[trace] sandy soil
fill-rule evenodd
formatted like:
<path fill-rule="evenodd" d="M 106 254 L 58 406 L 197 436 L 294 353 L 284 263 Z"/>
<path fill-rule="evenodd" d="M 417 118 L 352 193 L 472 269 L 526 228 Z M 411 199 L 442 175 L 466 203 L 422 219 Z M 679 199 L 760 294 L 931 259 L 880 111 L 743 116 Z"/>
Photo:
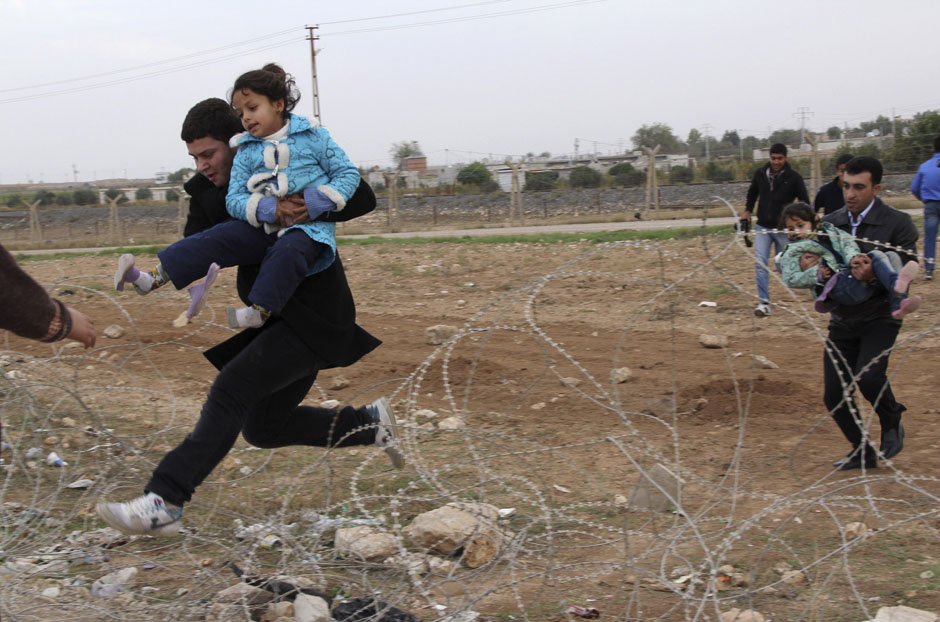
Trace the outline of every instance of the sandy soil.
<path fill-rule="evenodd" d="M 895 393 L 908 408 L 906 449 L 888 465 L 866 472 L 835 473 L 829 465 L 849 449 L 822 406 L 822 356 L 826 317 L 813 312 L 805 295 L 774 284 L 776 307 L 770 318 L 754 318 L 753 264 L 739 247 L 717 237 L 704 240 L 609 244 L 451 244 L 342 246 L 341 251 L 357 303 L 359 323 L 384 341 L 383 346 L 350 368 L 322 372 L 313 402 L 327 397 L 357 404 L 389 393 L 404 421 L 402 443 L 410 463 L 407 477 L 450 501 L 464 495 L 521 511 L 508 527 L 528 536 L 509 561 L 460 580 L 461 589 L 448 592 L 446 580 L 427 588 L 437 601 L 498 616 L 561 619 L 568 603 L 590 605 L 620 619 L 712 619 L 732 607 L 757 609 L 773 620 L 856 620 L 897 602 L 940 612 L 938 583 L 924 572 L 940 573 L 936 474 L 940 464 L 936 393 L 938 339 L 934 311 L 940 303 L 936 282 L 913 285 L 925 300 L 924 309 L 906 322 L 890 362 Z M 83 257 L 26 264 L 32 274 L 94 317 L 99 328 L 118 323 L 129 330 L 116 340 L 101 336 L 97 349 L 74 366 L 85 383 L 92 373 L 111 373 L 113 407 L 135 403 L 120 393 L 121 378 L 151 378 L 150 435 L 137 443 L 144 455 L 156 459 L 186 432 L 215 373 L 199 354 L 231 333 L 224 326 L 224 306 L 234 302 L 234 271 L 225 271 L 204 316 L 183 330 L 170 323 L 185 306 L 184 294 L 162 290 L 146 298 L 108 291 L 113 258 Z M 683 479 L 682 493 L 671 513 L 628 512 L 621 505 L 644 473 L 660 462 Z M 195 499 L 205 508 L 219 507 L 219 489 L 238 490 L 228 462 L 213 478 L 234 486 L 210 486 Z M 331 486 L 347 491 L 346 468 L 364 457 L 347 450 L 333 466 Z M 425 329 L 444 323 L 462 331 L 450 345 L 428 345 Z M 403 499 L 402 512 L 418 506 L 418 492 L 399 479 L 384 484 Z M 467 425 L 457 432 L 427 436 L 429 424 L 455 414 Z M 715 578 L 726 563 L 751 576 L 750 586 L 732 586 Z M 429 594 L 400 587 L 400 606 L 426 606 Z M 859 520 L 872 530 L 867 537 L 846 544 L 844 527 Z M 13 338 L 8 349 L 44 357 L 49 348 Z M 113 475 L 112 484 L 132 487 L 148 467 Z M 804 571 L 809 581 L 784 584 L 780 564 Z M 704 348 L 702 334 L 727 337 L 725 348 Z M 357 466 L 353 466 L 353 494 L 367 495 Z M 613 382 L 612 371 L 626 367 L 631 373 L 626 383 Z M 866 404 L 861 412 L 878 438 L 878 426 Z M 437 412 L 435 420 L 414 414 L 422 408 Z M 91 409 L 109 410 L 99 393 Z M 751 355 L 762 355 L 774 365 L 766 369 Z M 196 509 L 195 524 L 209 528 Z M 303 493 L 289 501 L 303 507 Z"/>

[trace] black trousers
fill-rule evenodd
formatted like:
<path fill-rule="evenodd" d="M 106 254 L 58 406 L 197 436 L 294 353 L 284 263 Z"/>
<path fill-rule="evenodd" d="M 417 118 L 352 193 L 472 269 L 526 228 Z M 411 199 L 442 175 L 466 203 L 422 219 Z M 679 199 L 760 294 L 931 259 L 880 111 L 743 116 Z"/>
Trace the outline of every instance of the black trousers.
<path fill-rule="evenodd" d="M 826 407 L 848 441 L 856 448 L 862 443 L 862 431 L 851 412 L 859 413 L 852 395 L 855 381 L 862 395 L 873 407 L 879 418 L 882 432 L 898 426 L 906 408 L 896 400 L 887 377 L 887 370 L 889 357 L 886 351 L 893 347 L 901 325 L 888 315 L 863 322 L 832 322 L 829 326 L 828 340 L 824 357 L 824 399 Z"/>
<path fill-rule="evenodd" d="M 274 320 L 234 358 L 224 366 L 214 381 L 195 427 L 180 444 L 164 457 L 154 471 L 145 491 L 161 495 L 167 502 L 181 506 L 190 500 L 194 491 L 228 453 L 241 433 L 248 442 L 263 449 L 295 445 L 330 447 L 373 444 L 375 437 L 375 424 L 363 408 L 346 407 L 340 410 L 299 405 L 313 385 L 321 364 L 316 357 L 284 322 Z"/>

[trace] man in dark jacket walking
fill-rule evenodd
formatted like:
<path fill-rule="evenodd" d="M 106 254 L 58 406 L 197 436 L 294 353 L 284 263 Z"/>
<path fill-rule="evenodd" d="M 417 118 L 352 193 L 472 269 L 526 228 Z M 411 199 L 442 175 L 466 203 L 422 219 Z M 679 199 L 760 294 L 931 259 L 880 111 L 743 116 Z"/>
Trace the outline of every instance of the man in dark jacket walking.
<path fill-rule="evenodd" d="M 877 467 L 877 452 L 865 439 L 862 416 L 851 396 L 856 386 L 878 415 L 881 429 L 880 451 L 883 458 L 892 458 L 903 449 L 904 431 L 900 418 L 906 408 L 896 400 L 887 377 L 888 361 L 902 322 L 893 318 L 887 291 L 882 291 L 860 305 L 839 307 L 832 311 L 828 329 L 828 343 L 824 357 L 824 401 L 829 412 L 852 447 L 847 456 L 833 465 L 842 470 Z M 902 264 L 915 260 L 918 233 L 910 216 L 884 203 L 876 194 L 881 190 L 882 164 L 875 158 L 860 156 L 847 163 L 843 183 L 845 207 L 825 217 L 825 221 L 854 236 L 862 253 L 877 249 L 897 252 Z M 869 258 L 864 253 L 852 259 L 853 277 L 863 281 L 874 277 Z"/>
<path fill-rule="evenodd" d="M 842 183 L 846 165 L 854 156 L 850 154 L 843 154 L 836 159 L 835 166 L 836 176 L 830 181 L 820 187 L 813 201 L 813 207 L 818 214 L 822 210 L 824 216 L 832 213 L 844 206 L 844 201 Z"/>
<path fill-rule="evenodd" d="M 754 249 L 756 257 L 755 271 L 759 302 L 754 312 L 759 317 L 765 317 L 771 314 L 769 291 L 769 274 L 767 268 L 772 244 L 775 249 L 774 255 L 783 251 L 787 243 L 786 233 L 773 233 L 778 227 L 783 208 L 787 204 L 797 200 L 808 203 L 809 199 L 802 177 L 790 167 L 787 161 L 787 147 L 780 143 L 776 143 L 770 147 L 770 161 L 755 172 L 747 194 L 744 219 L 750 221 L 756 205 L 757 209 Z"/>
<path fill-rule="evenodd" d="M 362 408 L 327 409 L 300 405 L 312 386 L 320 369 L 351 365 L 382 343 L 356 324 L 355 306 L 339 255 L 329 268 L 305 278 L 278 317 L 273 317 L 261 327 L 244 330 L 204 354 L 219 369 L 194 430 L 156 466 L 142 496 L 125 503 L 99 502 L 98 513 L 105 522 L 124 533 L 169 536 L 179 531 L 183 505 L 230 450 L 240 433 L 252 445 L 265 448 L 299 445 L 330 447 L 373 444 L 385 450 L 396 468 L 405 463 L 394 436 L 395 419 L 387 399 L 381 398 Z M 224 201 L 233 159 L 227 140 L 243 127 L 228 103 L 217 98 L 198 103 L 187 115 L 181 135 L 200 172 L 185 186 L 192 198 L 185 230 L 188 236 L 229 218 Z M 364 180 L 341 212 L 324 215 L 328 220 L 350 219 L 375 207 L 375 196 Z M 278 224 L 284 226 L 310 219 L 301 197 L 279 198 L 277 209 Z M 238 275 L 239 294 L 244 300 L 258 272 L 258 266 L 241 266 Z"/>

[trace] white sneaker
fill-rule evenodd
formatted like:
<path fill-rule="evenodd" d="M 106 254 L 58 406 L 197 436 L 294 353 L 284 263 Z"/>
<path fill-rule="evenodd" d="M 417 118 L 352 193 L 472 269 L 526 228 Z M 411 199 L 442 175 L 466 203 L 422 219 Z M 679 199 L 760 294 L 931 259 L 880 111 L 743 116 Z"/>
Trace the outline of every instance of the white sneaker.
<path fill-rule="evenodd" d="M 180 531 L 182 508 L 166 504 L 161 496 L 151 492 L 125 503 L 110 503 L 102 501 L 97 504 L 97 512 L 101 519 L 111 527 L 125 534 L 131 535 L 171 536 Z"/>
<path fill-rule="evenodd" d="M 769 304 L 765 303 L 760 303 L 754 310 L 755 316 L 760 317 L 766 317 L 771 315 L 771 308 Z"/>
<path fill-rule="evenodd" d="M 381 397 L 365 407 L 378 422 L 374 444 L 384 449 L 396 469 L 402 469 L 405 463 L 405 459 L 398 447 L 394 431 L 396 424 L 394 413 L 387 398 Z"/>
<path fill-rule="evenodd" d="M 236 329 L 240 328 L 261 327 L 264 323 L 259 310 L 253 307 L 245 307 L 237 309 L 231 306 L 226 306 L 226 313 L 230 328 Z"/>

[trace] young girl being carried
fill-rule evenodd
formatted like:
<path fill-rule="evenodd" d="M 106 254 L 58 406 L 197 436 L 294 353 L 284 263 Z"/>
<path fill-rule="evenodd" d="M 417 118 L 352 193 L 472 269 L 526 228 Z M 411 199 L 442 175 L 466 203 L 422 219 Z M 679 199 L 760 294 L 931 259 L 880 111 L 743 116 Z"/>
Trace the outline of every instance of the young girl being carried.
<path fill-rule="evenodd" d="M 907 262 L 900 271 L 896 271 L 885 252 L 874 250 L 868 253 L 875 277 L 872 281 L 860 281 L 853 276 L 850 266 L 852 258 L 862 253 L 852 237 L 830 223 L 820 221 L 813 208 L 804 203 L 798 202 L 786 206 L 782 214 L 780 228 L 788 231 L 789 242 L 780 259 L 784 283 L 793 288 L 823 288 L 814 306 L 818 312 L 829 312 L 838 305 L 851 306 L 863 303 L 881 291 L 887 290 L 894 319 L 900 319 L 919 308 L 922 299 L 918 296 L 908 294 L 910 283 L 917 276 L 920 267 L 917 262 Z"/>
<path fill-rule="evenodd" d="M 192 299 L 185 316 L 190 319 L 200 312 L 219 267 L 261 264 L 259 275 L 249 294 L 250 307 L 226 309 L 231 327 L 259 327 L 273 314 L 278 314 L 304 278 L 331 266 L 336 256 L 335 223 L 312 221 L 324 212 L 342 209 L 360 184 L 359 171 L 325 129 L 315 122 L 290 113 L 300 99 L 293 79 L 274 63 L 242 75 L 234 83 L 230 101 L 246 131 L 232 137 L 231 146 L 238 149 L 234 159 L 225 208 L 235 219 L 178 241 L 157 254 L 161 263 L 147 273 L 135 268 L 133 254 L 121 256 L 113 283 L 120 292 L 128 282 L 143 295 L 172 280 L 177 290 L 205 276 L 205 282 L 189 289 Z M 277 206 L 295 193 L 302 193 L 311 220 L 301 224 L 277 223 Z"/>

